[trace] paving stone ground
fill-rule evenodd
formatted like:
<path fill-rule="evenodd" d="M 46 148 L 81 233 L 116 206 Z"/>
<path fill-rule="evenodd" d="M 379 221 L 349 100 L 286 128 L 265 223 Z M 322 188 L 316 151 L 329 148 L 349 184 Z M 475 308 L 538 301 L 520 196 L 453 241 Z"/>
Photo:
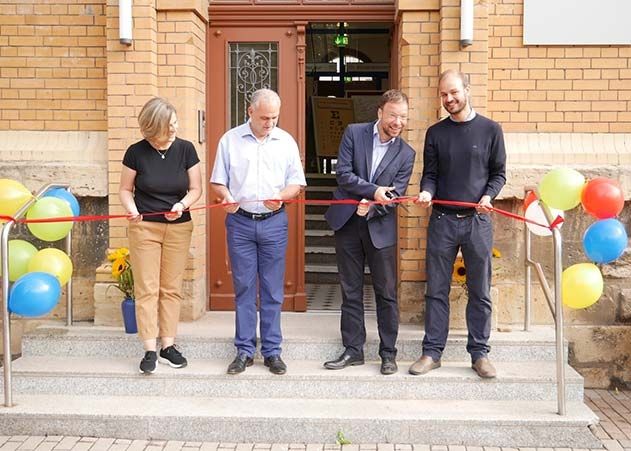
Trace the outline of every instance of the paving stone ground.
<path fill-rule="evenodd" d="M 341 445 L 333 443 L 233 443 L 133 440 L 114 438 L 77 437 L 59 436 L 0 436 L 0 451 L 588 451 L 580 448 L 507 448 L 445 445 L 403 444 L 351 444 Z M 601 441 L 606 451 L 631 451 L 631 391 L 585 389 L 585 402 L 599 417 L 601 423 L 593 428 L 593 432 Z"/>

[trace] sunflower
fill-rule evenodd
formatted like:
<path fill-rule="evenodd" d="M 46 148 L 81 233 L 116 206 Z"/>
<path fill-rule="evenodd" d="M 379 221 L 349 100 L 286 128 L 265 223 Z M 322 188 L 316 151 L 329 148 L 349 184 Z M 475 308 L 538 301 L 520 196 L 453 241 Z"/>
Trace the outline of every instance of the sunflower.
<path fill-rule="evenodd" d="M 134 282 L 131 264 L 129 258 L 129 250 L 126 248 L 119 248 L 107 254 L 107 259 L 112 262 L 111 274 L 117 283 L 113 285 L 128 297 L 133 298 L 134 296 Z"/>
<path fill-rule="evenodd" d="M 129 251 L 127 248 L 121 247 L 112 252 L 108 253 L 107 258 L 110 261 L 114 261 L 118 259 L 125 258 L 129 256 Z"/>
<path fill-rule="evenodd" d="M 464 263 L 463 257 L 457 257 L 453 266 L 452 279 L 455 283 L 460 284 L 466 284 L 466 269 Z"/>
<path fill-rule="evenodd" d="M 118 258 L 112 262 L 112 275 L 117 278 L 129 267 L 125 258 Z"/>

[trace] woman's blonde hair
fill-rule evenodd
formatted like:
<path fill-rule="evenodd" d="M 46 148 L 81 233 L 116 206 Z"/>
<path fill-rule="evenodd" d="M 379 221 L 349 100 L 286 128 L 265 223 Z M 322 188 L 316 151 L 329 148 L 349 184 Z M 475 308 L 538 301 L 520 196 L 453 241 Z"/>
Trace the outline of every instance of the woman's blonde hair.
<path fill-rule="evenodd" d="M 145 104 L 138 115 L 138 121 L 142 135 L 148 139 L 153 139 L 157 137 L 165 136 L 168 132 L 172 115 L 177 113 L 174 106 L 164 98 L 154 97 Z"/>

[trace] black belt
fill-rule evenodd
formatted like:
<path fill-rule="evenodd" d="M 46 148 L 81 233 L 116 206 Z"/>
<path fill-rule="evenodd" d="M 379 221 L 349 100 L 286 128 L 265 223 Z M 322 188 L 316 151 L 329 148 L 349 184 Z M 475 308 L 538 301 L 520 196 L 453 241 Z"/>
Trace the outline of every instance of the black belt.
<path fill-rule="evenodd" d="M 473 216 L 478 213 L 475 208 L 460 209 L 456 210 L 448 209 L 438 205 L 433 205 L 433 209 L 443 214 L 456 216 L 458 218 L 464 218 Z"/>
<path fill-rule="evenodd" d="M 252 213 L 244 210 L 240 207 L 236 212 L 236 213 L 256 221 L 259 221 L 267 219 L 285 210 L 283 204 L 280 208 L 274 211 L 263 213 Z"/>

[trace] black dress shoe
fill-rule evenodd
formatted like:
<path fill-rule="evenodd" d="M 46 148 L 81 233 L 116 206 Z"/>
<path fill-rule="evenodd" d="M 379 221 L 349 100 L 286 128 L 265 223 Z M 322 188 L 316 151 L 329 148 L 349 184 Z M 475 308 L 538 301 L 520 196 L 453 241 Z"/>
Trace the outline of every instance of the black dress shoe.
<path fill-rule="evenodd" d="M 239 353 L 235 358 L 230 364 L 227 369 L 227 373 L 232 375 L 237 374 L 244 372 L 246 368 L 253 365 L 253 358 L 250 357 L 243 353 Z"/>
<path fill-rule="evenodd" d="M 364 360 L 363 356 L 355 356 L 345 351 L 336 360 L 328 361 L 323 364 L 326 369 L 336 370 L 343 369 L 349 366 L 356 366 L 364 364 Z"/>
<path fill-rule="evenodd" d="M 271 373 L 279 375 L 285 374 L 288 368 L 279 355 L 274 356 L 266 357 L 264 359 L 264 366 L 268 367 Z"/>
<path fill-rule="evenodd" d="M 389 375 L 394 374 L 398 371 L 398 367 L 396 361 L 394 357 L 383 357 L 380 369 L 381 374 L 385 375 Z"/>

